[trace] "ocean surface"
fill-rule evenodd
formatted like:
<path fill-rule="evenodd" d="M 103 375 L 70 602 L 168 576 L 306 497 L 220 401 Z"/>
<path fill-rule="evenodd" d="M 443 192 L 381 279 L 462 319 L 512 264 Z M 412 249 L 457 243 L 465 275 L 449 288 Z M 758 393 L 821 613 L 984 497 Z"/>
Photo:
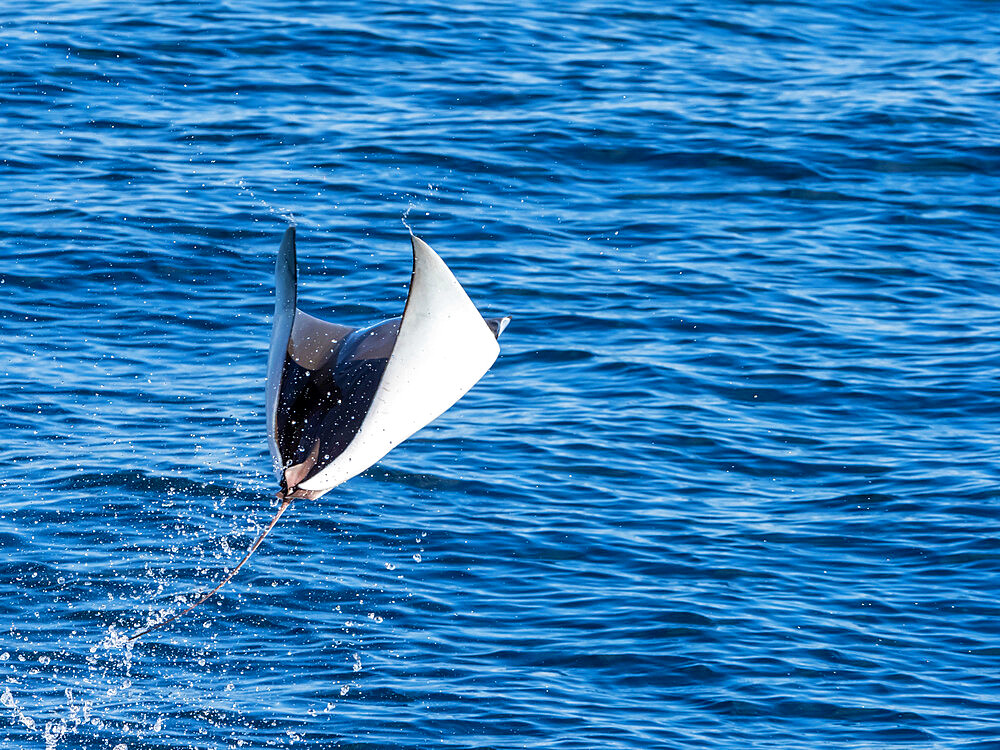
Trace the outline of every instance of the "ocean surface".
<path fill-rule="evenodd" d="M 993 2 L 481 2 L 323 2 L 308 0 L 11 2 L 0 16 L 0 748 L 53 750 L 296 749 L 1000 748 L 1000 16 Z M 355 326 L 401 313 L 412 263 L 405 221 L 446 259 L 485 315 L 513 314 L 496 367 L 459 404 L 368 471 L 314 502 L 296 501 L 249 564 L 217 597 L 169 627 L 127 644 L 129 633 L 179 608 L 231 568 L 276 509 L 265 425 L 264 388 L 276 249 L 287 224 L 297 224 L 302 309 Z"/>

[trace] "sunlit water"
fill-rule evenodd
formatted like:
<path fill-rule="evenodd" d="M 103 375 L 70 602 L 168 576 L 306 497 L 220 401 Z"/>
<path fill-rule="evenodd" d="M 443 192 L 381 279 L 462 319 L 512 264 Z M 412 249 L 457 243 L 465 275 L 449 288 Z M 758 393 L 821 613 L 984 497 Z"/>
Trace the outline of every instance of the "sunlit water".
<path fill-rule="evenodd" d="M 7 3 L 0 17 L 0 402 L 0 724 L 5 748 L 60 748 L 731 748 L 1000 748 L 1000 409 L 1000 25 L 994 3 L 463 3 L 171 2 Z M 275 510 L 262 403 L 275 251 L 288 220 L 298 223 L 302 307 L 345 324 L 370 323 L 401 311 L 411 263 L 403 218 L 446 258 L 485 314 L 514 314 L 497 366 L 463 401 L 372 469 L 316 502 L 296 502 L 257 555 L 218 599 L 130 647 L 123 639 L 225 573 Z"/>

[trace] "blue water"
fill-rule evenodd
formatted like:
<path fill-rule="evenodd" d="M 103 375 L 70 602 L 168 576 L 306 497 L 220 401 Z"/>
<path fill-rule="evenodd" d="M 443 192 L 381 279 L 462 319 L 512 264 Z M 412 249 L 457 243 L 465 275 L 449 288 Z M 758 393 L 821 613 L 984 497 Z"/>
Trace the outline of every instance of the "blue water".
<path fill-rule="evenodd" d="M 1000 24 L 993 2 L 828 2 L 334 3 L 300 0 L 14 3 L 0 13 L 0 734 L 5 748 L 548 748 L 1000 748 L 1000 698 Z M 497 366 L 453 409 L 369 470 L 316 502 L 296 502 L 255 557 L 215 601 L 129 647 L 123 637 L 221 576 L 275 511 L 263 407 L 275 251 L 287 222 L 298 223 L 301 307 L 354 326 L 400 313 L 411 264 L 403 218 L 449 262 L 485 315 L 514 314 Z"/>

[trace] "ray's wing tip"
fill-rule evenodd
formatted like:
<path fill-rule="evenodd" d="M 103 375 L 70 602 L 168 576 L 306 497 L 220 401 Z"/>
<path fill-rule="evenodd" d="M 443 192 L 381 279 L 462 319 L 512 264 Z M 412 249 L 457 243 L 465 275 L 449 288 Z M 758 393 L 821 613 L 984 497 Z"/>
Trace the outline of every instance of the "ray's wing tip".
<path fill-rule="evenodd" d="M 411 232 L 410 235 L 411 243 L 414 254 L 418 252 L 430 252 L 436 255 L 436 253 L 425 240 Z"/>
<path fill-rule="evenodd" d="M 296 242 L 296 228 L 294 224 L 290 224 L 285 230 L 276 256 L 275 267 L 278 280 L 286 277 L 286 283 L 295 284 L 297 275 Z"/>

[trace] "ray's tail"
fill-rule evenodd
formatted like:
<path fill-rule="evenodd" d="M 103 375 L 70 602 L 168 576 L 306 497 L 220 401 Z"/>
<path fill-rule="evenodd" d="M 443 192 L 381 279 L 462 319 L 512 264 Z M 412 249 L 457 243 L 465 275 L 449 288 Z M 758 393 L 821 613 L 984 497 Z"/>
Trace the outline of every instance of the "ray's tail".
<path fill-rule="evenodd" d="M 132 635 L 128 640 L 132 641 L 166 625 L 178 619 L 206 601 L 232 579 L 257 549 L 291 503 L 293 498 L 289 496 L 283 499 L 277 512 L 268 525 L 252 544 L 244 556 L 234 569 L 227 574 L 215 587 L 202 596 L 193 604 L 182 611 L 159 623 L 153 625 Z"/>

